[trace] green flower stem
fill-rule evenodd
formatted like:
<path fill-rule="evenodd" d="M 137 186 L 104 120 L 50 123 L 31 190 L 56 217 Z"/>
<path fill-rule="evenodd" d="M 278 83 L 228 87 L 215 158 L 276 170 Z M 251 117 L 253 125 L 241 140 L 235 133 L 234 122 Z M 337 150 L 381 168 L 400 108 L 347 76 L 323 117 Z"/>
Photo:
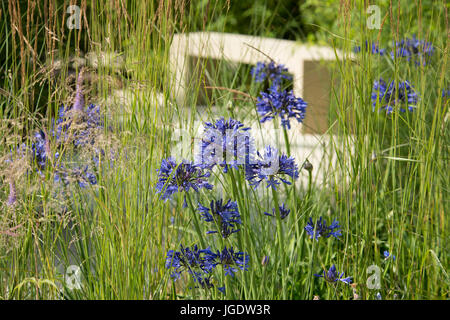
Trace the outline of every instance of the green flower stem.
<path fill-rule="evenodd" d="M 206 243 L 204 239 L 203 233 L 201 231 L 198 219 L 197 213 L 193 206 L 190 196 L 188 192 L 186 192 L 186 198 L 189 206 L 192 212 L 193 216 L 194 226 L 199 237 L 202 249 L 205 249 L 206 247 Z"/>
<path fill-rule="evenodd" d="M 312 243 L 312 250 L 310 256 L 308 276 L 307 282 L 308 280 L 308 290 L 306 291 L 306 295 L 305 299 L 307 300 L 311 299 L 312 295 L 313 270 L 314 264 L 315 247 L 316 241 L 314 237 L 313 236 Z"/>
<path fill-rule="evenodd" d="M 239 193 L 233 171 L 231 168 L 228 172 L 230 176 L 232 187 L 232 192 L 234 200 L 236 200 L 238 204 L 238 208 L 241 213 L 241 218 L 244 225 L 247 223 L 246 215 L 242 214 L 241 210 L 242 211 L 244 207 L 242 200 L 243 200 Z M 241 249 L 242 248 L 243 248 L 242 232 L 238 232 L 238 243 Z"/>
<path fill-rule="evenodd" d="M 278 250 L 279 255 L 281 259 L 282 273 L 282 289 L 283 299 L 286 299 L 286 292 L 285 288 L 286 284 L 286 275 L 287 269 L 286 271 L 285 248 L 285 242 L 283 230 L 282 225 L 282 221 L 280 212 L 279 205 L 278 195 L 275 188 L 272 187 L 272 193 L 274 201 L 276 217 L 277 221 L 277 228 L 278 240 L 277 242 L 279 247 Z"/>
<path fill-rule="evenodd" d="M 290 146 L 287 130 L 285 126 L 281 126 L 283 127 L 283 133 L 286 146 L 287 155 L 290 157 L 291 155 Z"/>

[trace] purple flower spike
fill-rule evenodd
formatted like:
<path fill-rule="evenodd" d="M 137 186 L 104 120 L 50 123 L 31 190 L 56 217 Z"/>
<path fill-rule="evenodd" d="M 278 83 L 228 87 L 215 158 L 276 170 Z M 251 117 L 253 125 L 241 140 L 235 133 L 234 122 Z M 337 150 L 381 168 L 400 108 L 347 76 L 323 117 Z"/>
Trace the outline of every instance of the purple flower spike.
<path fill-rule="evenodd" d="M 44 127 L 44 129 L 42 130 L 44 134 L 44 150 L 46 155 L 50 155 L 51 151 L 50 146 L 50 142 L 49 137 L 47 132 Z"/>
<path fill-rule="evenodd" d="M 83 75 L 84 71 L 82 68 L 79 73 L 76 85 L 76 92 L 74 104 L 73 106 L 73 110 L 82 111 L 84 110 L 84 97 L 82 91 Z"/>
<path fill-rule="evenodd" d="M 9 188 L 10 190 L 8 199 L 7 204 L 10 207 L 14 206 L 16 204 L 17 198 L 16 193 L 16 189 L 15 184 L 13 179 L 10 179 L 9 184 Z"/>

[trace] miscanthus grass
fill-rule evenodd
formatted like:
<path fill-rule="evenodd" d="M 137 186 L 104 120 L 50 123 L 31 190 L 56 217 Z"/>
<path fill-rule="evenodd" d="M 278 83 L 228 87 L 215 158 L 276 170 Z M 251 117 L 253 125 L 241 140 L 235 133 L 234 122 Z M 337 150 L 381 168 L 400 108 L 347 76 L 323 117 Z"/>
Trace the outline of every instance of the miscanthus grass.
<path fill-rule="evenodd" d="M 299 158 L 294 151 L 302 138 L 298 133 L 315 104 L 291 90 L 293 78 L 278 57 L 270 57 L 254 66 L 238 65 L 230 62 L 195 60 L 184 105 L 173 99 L 173 85 L 168 67 L 171 38 L 174 33 L 199 30 L 225 31 L 212 21 L 227 17 L 227 2 L 212 1 L 208 8 L 179 2 L 128 1 L 121 9 L 108 2 L 91 0 L 80 31 L 51 23 L 44 28 L 19 26 L 16 15 L 1 20 L 0 27 L 5 43 L 1 48 L 8 59 L 3 60 L 0 97 L 0 210 L 0 299 L 444 299 L 448 298 L 448 172 L 448 41 L 443 3 L 421 7 L 411 3 L 382 7 L 388 15 L 380 29 L 368 29 L 366 9 L 359 4 L 346 6 L 339 14 L 340 27 L 337 32 L 324 33 L 332 47 L 353 58 L 337 61 L 329 68 L 335 83 L 330 90 L 329 146 L 322 161 L 311 160 L 309 153 Z M 257 35 L 268 35 L 274 25 L 251 18 Z M 82 60 L 80 45 L 97 58 Z M 379 271 L 380 282 L 374 285 L 373 270 Z M 2 3 L 0 14 L 14 10 Z M 42 49 L 32 45 L 43 36 Z M 276 141 L 269 141 L 269 132 L 275 132 Z M 52 7 L 48 13 L 66 12 Z"/>

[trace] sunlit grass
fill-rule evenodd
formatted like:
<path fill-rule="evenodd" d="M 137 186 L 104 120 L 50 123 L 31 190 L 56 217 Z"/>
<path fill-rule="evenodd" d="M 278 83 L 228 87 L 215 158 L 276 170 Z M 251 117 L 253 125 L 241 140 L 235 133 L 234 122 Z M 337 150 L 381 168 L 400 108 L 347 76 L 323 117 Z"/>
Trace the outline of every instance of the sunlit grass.
<path fill-rule="evenodd" d="M 184 193 L 176 193 L 172 200 L 163 201 L 155 188 L 162 159 L 178 153 L 180 137 L 194 150 L 189 140 L 196 136 L 200 122 L 232 117 L 253 128 L 252 135 L 266 137 L 267 126 L 260 126 L 255 105 L 258 87 L 251 79 L 249 66 L 220 61 L 207 66 L 203 60 L 197 60 L 199 71 L 189 85 L 186 107 L 179 106 L 173 98 L 173 85 L 169 68 L 169 49 L 173 33 L 211 29 L 218 26 L 206 18 L 219 14 L 227 18 L 227 2 L 217 1 L 205 12 L 183 2 L 128 1 L 125 6 L 91 0 L 81 31 L 69 30 L 60 22 L 27 32 L 26 24 L 22 26 L 23 38 L 3 17 L 0 26 L 6 59 L 1 69 L 6 71 L 0 94 L 1 133 L 0 160 L 6 159 L 12 147 L 25 143 L 31 147 L 34 132 L 44 127 L 48 132 L 61 104 L 70 105 L 73 100 L 73 88 L 65 81 L 74 70 L 64 63 L 59 77 L 54 77 L 52 59 L 64 62 L 79 54 L 77 41 L 85 41 L 90 52 L 105 57 L 106 63 L 86 66 L 92 77 L 85 85 L 87 102 L 100 105 L 104 119 L 102 147 L 107 155 L 114 151 L 114 162 L 104 157 L 96 168 L 97 184 L 83 189 L 73 182 L 66 190 L 54 182 L 54 168 L 45 170 L 42 177 L 33 172 L 35 163 L 21 164 L 13 169 L 2 161 L 1 170 L 3 184 L 0 190 L 0 298 L 9 299 L 311 299 L 315 296 L 325 299 L 353 299 L 356 292 L 361 299 L 375 299 L 378 291 L 384 299 L 448 299 L 448 184 L 448 97 L 442 97 L 442 89 L 448 90 L 448 41 L 444 26 L 446 20 L 438 3 L 429 20 L 421 22 L 421 30 L 415 23 L 422 10 L 411 4 L 398 21 L 396 9 L 389 13 L 381 31 L 366 29 L 365 10 L 357 5 L 348 12 L 341 12 L 342 29 L 320 34 L 335 48 L 350 54 L 354 46 L 377 41 L 379 31 L 383 39 L 398 40 L 411 35 L 412 24 L 420 37 L 433 43 L 436 51 L 427 65 L 418 67 L 404 59 L 361 53 L 353 60 L 337 61 L 330 70 L 340 83 L 332 88 L 330 118 L 331 147 L 327 154 L 338 159 L 322 182 L 306 185 L 298 181 L 293 186 L 279 186 L 277 193 L 262 186 L 255 190 L 246 182 L 242 170 L 232 170 L 226 174 L 216 168 L 210 180 L 215 189 L 188 193 L 188 208 L 183 208 Z M 199 289 L 186 274 L 174 283 L 166 266 L 166 252 L 199 243 L 201 239 L 214 250 L 232 246 L 250 255 L 249 271 L 239 271 L 232 279 L 217 267 L 213 277 L 214 289 Z M 373 112 L 371 97 L 373 81 L 380 78 L 411 81 L 421 97 L 413 114 Z M 209 229 L 196 210 L 198 202 L 205 204 L 219 198 L 236 200 L 242 220 L 241 230 L 227 239 L 205 234 Z M 312 241 L 304 229 L 310 217 L 315 220 L 322 216 L 329 222 L 338 220 L 343 231 L 340 239 L 331 238 Z M 343 283 L 329 284 L 315 276 L 333 266 L 353 279 L 353 287 Z M 72 289 L 64 276 L 69 265 L 79 266 L 81 271 L 81 289 Z M 276 207 L 283 202 L 292 211 L 284 221 L 263 215 Z M 367 286 L 371 265 L 379 266 L 381 273 L 380 288 L 371 289 Z M 18 203 L 12 208 L 7 206 L 10 177 L 16 181 Z M 203 106 L 197 107 L 199 93 L 205 80 L 212 87 L 209 98 L 202 99 Z M 269 16 L 267 25 L 252 21 L 261 36 L 273 32 Z M 125 94 L 126 101 L 114 103 L 112 98 L 120 88 Z M 306 159 L 296 159 L 301 175 L 307 178 L 309 174 L 302 166 Z M 33 48 L 37 36 L 46 36 L 42 48 Z M 315 180 L 320 163 L 312 163 L 311 180 Z M 52 7 L 49 14 L 63 15 L 65 8 Z M 383 258 L 385 249 L 396 256 L 396 260 Z M 54 52 L 35 61 L 36 52 Z M 278 148 L 283 148 L 284 137 L 280 129 Z M 381 42 L 380 46 L 391 49 L 392 42 Z M 220 286 L 226 286 L 226 295 L 216 290 Z M 1 17 L 10 9 L 3 4 Z M 187 157 L 194 157 L 191 151 L 182 150 Z M 291 136 L 291 147 L 300 138 Z M 88 151 L 77 159 L 89 159 Z M 276 118 L 271 126 L 281 129 Z M 56 150 L 56 142 L 50 141 L 51 150 Z M 183 136 L 175 136 L 180 128 Z"/>

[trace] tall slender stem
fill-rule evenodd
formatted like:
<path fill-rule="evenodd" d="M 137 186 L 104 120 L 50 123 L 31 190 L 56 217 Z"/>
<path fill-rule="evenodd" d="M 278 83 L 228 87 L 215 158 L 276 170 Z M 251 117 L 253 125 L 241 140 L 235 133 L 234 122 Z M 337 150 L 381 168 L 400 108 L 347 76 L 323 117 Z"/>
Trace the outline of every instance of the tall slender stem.
<path fill-rule="evenodd" d="M 291 156 L 290 142 L 289 141 L 287 130 L 285 126 L 281 126 L 283 127 L 283 133 L 286 147 L 287 155 L 290 156 Z"/>
<path fill-rule="evenodd" d="M 204 249 L 206 248 L 206 243 L 203 236 L 202 232 L 201 232 L 199 223 L 197 213 L 193 206 L 190 196 L 188 192 L 186 192 L 186 198 L 189 206 L 192 212 L 193 216 L 194 226 L 198 235 L 199 235 L 201 247 Z"/>
<path fill-rule="evenodd" d="M 284 235 L 282 227 L 282 222 L 279 205 L 278 195 L 276 189 L 272 187 L 272 192 L 275 206 L 275 210 L 277 222 L 278 246 L 278 252 L 281 259 L 282 273 L 282 289 L 283 299 L 287 298 L 286 297 L 286 292 L 285 288 L 286 282 L 286 271 L 285 248 L 285 244 Z"/>

